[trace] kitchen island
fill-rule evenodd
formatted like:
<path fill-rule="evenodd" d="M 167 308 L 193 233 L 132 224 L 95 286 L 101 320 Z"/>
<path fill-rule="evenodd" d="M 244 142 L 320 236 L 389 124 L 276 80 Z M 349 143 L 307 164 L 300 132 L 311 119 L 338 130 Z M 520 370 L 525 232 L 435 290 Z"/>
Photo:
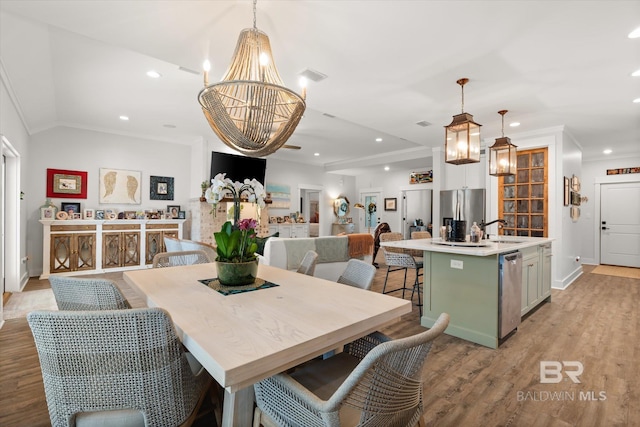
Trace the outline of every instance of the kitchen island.
<path fill-rule="evenodd" d="M 445 333 L 492 348 L 497 348 L 500 342 L 499 335 L 500 292 L 499 283 L 499 267 L 500 255 L 517 251 L 521 252 L 523 257 L 522 274 L 521 315 L 525 314 L 544 301 L 550 301 L 551 289 L 551 238 L 522 237 L 518 236 L 499 236 L 499 239 L 482 241 L 478 244 L 445 242 L 438 238 L 406 240 L 380 243 L 384 246 L 406 249 L 422 250 L 424 255 L 423 313 L 421 324 L 426 327 L 432 327 L 440 313 L 447 312 L 451 317 L 450 324 Z"/>

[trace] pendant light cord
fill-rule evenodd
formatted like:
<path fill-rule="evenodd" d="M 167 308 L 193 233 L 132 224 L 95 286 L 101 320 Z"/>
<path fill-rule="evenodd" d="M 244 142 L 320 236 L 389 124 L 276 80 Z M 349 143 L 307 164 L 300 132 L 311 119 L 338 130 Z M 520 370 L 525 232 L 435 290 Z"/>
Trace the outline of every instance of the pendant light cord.
<path fill-rule="evenodd" d="M 256 22 L 256 8 L 257 0 L 253 0 L 253 28 L 256 29 L 257 29 Z"/>

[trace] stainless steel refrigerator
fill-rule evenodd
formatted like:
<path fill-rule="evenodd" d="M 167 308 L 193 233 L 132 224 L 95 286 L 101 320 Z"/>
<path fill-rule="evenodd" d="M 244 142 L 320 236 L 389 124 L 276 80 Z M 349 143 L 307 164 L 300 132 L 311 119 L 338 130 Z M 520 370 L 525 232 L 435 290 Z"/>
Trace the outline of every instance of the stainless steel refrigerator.
<path fill-rule="evenodd" d="M 470 228 L 474 222 L 480 223 L 485 220 L 485 189 L 459 189 L 457 190 L 448 190 L 440 192 L 440 224 L 446 224 L 446 219 L 462 221 L 466 221 L 466 235 L 470 234 Z"/>
<path fill-rule="evenodd" d="M 427 230 L 432 221 L 432 190 L 426 190 L 404 190 L 402 195 L 403 201 L 403 233 L 406 239 L 410 239 L 412 231 L 418 230 L 423 231 Z"/>

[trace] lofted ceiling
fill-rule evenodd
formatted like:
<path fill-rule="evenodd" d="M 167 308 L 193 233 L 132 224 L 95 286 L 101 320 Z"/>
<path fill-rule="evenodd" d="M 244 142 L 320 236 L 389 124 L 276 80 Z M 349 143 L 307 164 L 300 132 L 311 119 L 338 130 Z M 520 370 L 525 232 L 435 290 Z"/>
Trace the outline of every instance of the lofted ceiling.
<path fill-rule="evenodd" d="M 461 109 L 461 91 L 455 80 L 465 76 L 471 80 L 465 87 L 465 108 L 482 126 L 482 138 L 499 138 L 501 122 L 497 110 L 508 109 L 504 123 L 521 122 L 518 128 L 505 127 L 506 136 L 563 125 L 583 148 L 583 160 L 600 158 L 604 148 L 611 148 L 614 156 L 640 155 L 640 104 L 631 101 L 640 97 L 640 78 L 630 74 L 640 68 L 640 41 L 626 36 L 640 25 L 640 1 L 401 1 L 259 0 L 257 6 L 257 27 L 269 35 L 276 64 L 285 84 L 296 91 L 299 73 L 308 68 L 328 76 L 325 80 L 308 84 L 306 114 L 288 143 L 303 147 L 299 150 L 280 149 L 273 158 L 323 166 L 329 172 L 354 174 L 384 166 L 418 169 L 430 165 L 431 148 L 443 146 L 444 128 Z M 188 144 L 203 137 L 216 142 L 220 150 L 229 152 L 209 128 L 196 99 L 203 85 L 201 66 L 204 59 L 212 61 L 211 81 L 217 81 L 227 70 L 240 30 L 253 25 L 252 4 L 249 0 L 217 1 L 116 1 L 0 0 L 0 68 L 31 135 L 56 126 L 67 126 Z M 163 76 L 154 80 L 145 75 L 154 69 Z M 127 123 L 118 119 L 121 114 L 131 118 Z M 430 126 L 416 125 L 425 120 Z"/>

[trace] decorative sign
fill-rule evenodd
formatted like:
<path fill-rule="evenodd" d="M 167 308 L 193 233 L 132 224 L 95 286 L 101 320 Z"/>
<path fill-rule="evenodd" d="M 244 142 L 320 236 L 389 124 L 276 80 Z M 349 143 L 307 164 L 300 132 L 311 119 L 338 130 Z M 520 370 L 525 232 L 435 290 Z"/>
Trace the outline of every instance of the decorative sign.
<path fill-rule="evenodd" d="M 640 173 L 640 167 L 631 167 L 633 168 L 628 168 L 608 169 L 607 171 L 607 175 L 628 174 L 636 173 Z"/>

